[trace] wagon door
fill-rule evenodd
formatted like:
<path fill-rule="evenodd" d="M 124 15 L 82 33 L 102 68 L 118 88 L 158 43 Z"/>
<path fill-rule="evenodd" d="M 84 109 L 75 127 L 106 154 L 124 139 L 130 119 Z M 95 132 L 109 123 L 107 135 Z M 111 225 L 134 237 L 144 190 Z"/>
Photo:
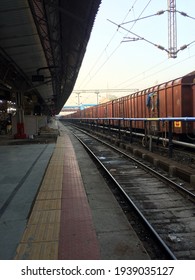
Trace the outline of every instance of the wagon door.
<path fill-rule="evenodd" d="M 158 118 L 159 116 L 159 103 L 158 92 L 156 88 L 154 91 L 148 93 L 147 95 L 146 106 L 147 104 L 149 118 Z M 159 131 L 159 122 L 155 120 L 150 122 L 150 128 L 149 126 L 150 133 L 155 134 Z"/>

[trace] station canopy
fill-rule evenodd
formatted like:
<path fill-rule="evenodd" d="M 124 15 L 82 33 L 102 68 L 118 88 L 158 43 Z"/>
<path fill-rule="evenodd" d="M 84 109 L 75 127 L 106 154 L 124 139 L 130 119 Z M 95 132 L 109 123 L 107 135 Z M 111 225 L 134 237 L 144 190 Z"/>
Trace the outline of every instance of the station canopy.
<path fill-rule="evenodd" d="M 71 93 L 77 78 L 90 36 L 101 1 L 102 0 L 1 0 L 0 11 L 0 99 L 11 100 L 17 92 L 22 92 L 26 102 L 40 107 L 42 112 L 46 114 L 58 114 Z"/>

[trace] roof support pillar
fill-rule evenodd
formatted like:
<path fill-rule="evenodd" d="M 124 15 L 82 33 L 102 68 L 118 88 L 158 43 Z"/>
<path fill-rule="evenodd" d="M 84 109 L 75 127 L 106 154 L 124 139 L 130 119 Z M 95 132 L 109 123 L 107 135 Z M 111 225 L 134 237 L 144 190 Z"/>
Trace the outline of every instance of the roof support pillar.
<path fill-rule="evenodd" d="M 17 133 L 13 136 L 17 139 L 25 139 L 26 137 L 26 135 L 24 129 L 24 115 L 23 100 L 23 96 L 22 92 L 17 92 L 16 94 L 16 98 L 17 112 L 16 110 L 17 118 Z"/>

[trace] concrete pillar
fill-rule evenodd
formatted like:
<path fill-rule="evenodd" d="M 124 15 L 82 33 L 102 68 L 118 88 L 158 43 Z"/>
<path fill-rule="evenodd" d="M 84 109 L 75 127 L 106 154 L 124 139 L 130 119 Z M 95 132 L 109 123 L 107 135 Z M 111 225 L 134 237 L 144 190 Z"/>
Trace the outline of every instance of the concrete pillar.
<path fill-rule="evenodd" d="M 16 93 L 16 97 L 17 113 L 16 111 L 17 117 L 17 133 L 13 136 L 17 139 L 25 139 L 26 137 L 26 135 L 24 129 L 24 117 L 23 100 L 23 96 L 22 92 L 18 92 Z"/>

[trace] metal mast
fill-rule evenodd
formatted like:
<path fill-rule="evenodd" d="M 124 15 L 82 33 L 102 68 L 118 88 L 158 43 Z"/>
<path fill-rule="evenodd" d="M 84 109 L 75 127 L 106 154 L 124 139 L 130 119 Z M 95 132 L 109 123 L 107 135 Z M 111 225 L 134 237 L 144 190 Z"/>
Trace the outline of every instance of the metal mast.
<path fill-rule="evenodd" d="M 169 0 L 167 1 L 168 5 L 168 45 L 169 57 L 172 58 L 176 58 L 177 56 L 177 33 L 176 16 L 176 0 Z"/>

